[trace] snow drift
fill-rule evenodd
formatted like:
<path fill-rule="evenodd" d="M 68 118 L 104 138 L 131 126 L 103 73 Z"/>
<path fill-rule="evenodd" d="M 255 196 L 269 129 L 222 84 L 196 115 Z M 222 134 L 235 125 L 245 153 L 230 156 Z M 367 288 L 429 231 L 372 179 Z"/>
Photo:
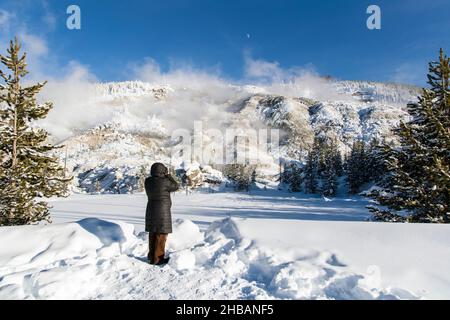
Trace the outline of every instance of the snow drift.
<path fill-rule="evenodd" d="M 450 298 L 449 278 L 446 272 L 449 268 L 450 255 L 447 249 L 450 238 L 449 226 L 365 223 L 361 222 L 335 222 L 293 221 L 270 219 L 226 219 L 213 222 L 204 234 L 190 220 L 177 220 L 174 224 L 174 234 L 169 238 L 168 247 L 171 257 L 170 264 L 163 267 L 149 266 L 146 261 L 147 233 L 135 234 L 133 225 L 122 222 L 90 218 L 75 222 L 42 226 L 0 227 L 0 242 L 5 245 L 0 246 L 0 298 L 5 299 L 240 299 L 393 299 Z"/>

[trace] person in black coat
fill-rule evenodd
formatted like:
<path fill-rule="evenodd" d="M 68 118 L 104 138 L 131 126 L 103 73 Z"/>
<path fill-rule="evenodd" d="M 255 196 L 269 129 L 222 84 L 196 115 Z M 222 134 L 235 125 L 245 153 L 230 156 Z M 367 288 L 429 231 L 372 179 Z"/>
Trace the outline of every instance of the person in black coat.
<path fill-rule="evenodd" d="M 168 172 L 168 169 L 161 163 L 154 163 L 151 168 L 151 176 L 145 180 L 145 188 L 148 199 L 146 211 L 145 229 L 149 234 L 149 252 L 148 257 L 150 264 L 164 264 L 168 262 L 168 258 L 165 258 L 165 245 L 168 234 L 172 233 L 171 204 L 170 192 L 174 192 L 179 188 L 178 184 Z"/>

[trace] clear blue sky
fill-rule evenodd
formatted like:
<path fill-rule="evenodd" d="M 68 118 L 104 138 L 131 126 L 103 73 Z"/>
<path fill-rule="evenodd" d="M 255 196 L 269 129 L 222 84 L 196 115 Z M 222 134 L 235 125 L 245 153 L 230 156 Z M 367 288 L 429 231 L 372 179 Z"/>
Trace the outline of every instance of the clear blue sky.
<path fill-rule="evenodd" d="M 165 70 L 173 63 L 187 63 L 199 69 L 219 68 L 223 77 L 238 80 L 244 78 L 244 52 L 250 52 L 252 58 L 278 62 L 282 68 L 313 65 L 320 74 L 333 76 L 342 79 L 358 79 L 382 81 L 398 81 L 424 84 L 427 61 L 437 57 L 439 48 L 450 49 L 450 0 L 421 1 L 417 0 L 317 0 L 313 1 L 287 0 L 268 1 L 258 0 L 172 0 L 168 1 L 136 0 L 1 0 L 0 9 L 9 13 L 9 26 L 0 27 L 2 43 L 19 27 L 30 33 L 43 38 L 61 66 L 72 59 L 86 65 L 101 81 L 124 80 L 128 77 L 124 71 L 128 63 L 136 63 L 148 57 L 155 59 Z M 82 16 L 82 30 L 72 32 L 66 28 L 66 7 L 71 4 L 80 5 Z M 371 4 L 380 5 L 382 12 L 382 30 L 371 30 L 366 29 L 366 8 Z"/>

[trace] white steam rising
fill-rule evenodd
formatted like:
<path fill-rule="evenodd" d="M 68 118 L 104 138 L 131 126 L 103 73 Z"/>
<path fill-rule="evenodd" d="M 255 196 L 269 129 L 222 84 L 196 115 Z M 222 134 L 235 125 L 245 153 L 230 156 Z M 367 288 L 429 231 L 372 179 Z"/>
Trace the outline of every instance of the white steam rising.
<path fill-rule="evenodd" d="M 163 73 L 155 60 L 148 59 L 142 64 L 133 65 L 129 80 L 139 80 L 148 84 L 142 84 L 142 94 L 135 94 L 128 96 L 106 98 L 99 92 L 96 79 L 85 66 L 72 62 L 66 69 L 61 78 L 47 77 L 48 83 L 41 96 L 42 100 L 55 102 L 54 109 L 42 123 L 51 134 L 59 139 L 67 138 L 76 131 L 82 131 L 112 120 L 116 114 L 125 111 L 136 118 L 145 121 L 153 117 L 161 119 L 168 132 L 181 128 L 192 129 L 194 121 L 203 120 L 204 125 L 211 128 L 221 128 L 230 115 L 227 111 L 231 103 L 244 99 L 253 93 L 265 93 L 325 100 L 347 97 L 338 94 L 329 81 L 321 77 L 310 68 L 284 70 L 276 63 L 252 59 L 247 56 L 245 60 L 245 80 L 233 83 L 223 78 L 217 73 L 198 70 L 191 67 L 181 67 Z M 153 94 L 149 94 L 148 88 L 162 88 L 168 92 L 166 98 L 159 100 L 155 99 Z"/>
<path fill-rule="evenodd" d="M 338 94 L 328 81 L 317 74 L 312 67 L 283 69 L 279 63 L 253 59 L 248 53 L 244 54 L 245 71 L 244 80 L 234 81 L 223 78 L 217 69 L 209 70 L 199 70 L 187 65 L 174 67 L 163 73 L 157 62 L 149 58 L 142 63 L 133 63 L 129 69 L 129 81 L 139 80 L 145 83 L 140 85 L 145 89 L 140 94 L 118 97 L 106 96 L 99 89 L 97 77 L 85 66 L 73 60 L 66 65 L 58 65 L 58 58 L 53 56 L 44 38 L 28 33 L 25 28 L 19 37 L 28 56 L 30 75 L 26 78 L 29 83 L 46 80 L 47 84 L 39 96 L 40 101 L 50 101 L 54 103 L 54 108 L 46 119 L 39 123 L 57 140 L 63 140 L 78 132 L 89 129 L 101 124 L 123 118 L 117 116 L 124 113 L 142 121 L 135 126 L 147 126 L 149 119 L 159 118 L 168 132 L 181 128 L 192 129 L 194 121 L 202 120 L 205 128 L 222 128 L 230 115 L 227 111 L 231 104 L 247 97 L 254 93 L 265 93 L 289 96 L 314 98 L 323 100 L 337 98 Z M 164 88 L 168 93 L 164 99 L 155 99 L 148 88 Z"/>

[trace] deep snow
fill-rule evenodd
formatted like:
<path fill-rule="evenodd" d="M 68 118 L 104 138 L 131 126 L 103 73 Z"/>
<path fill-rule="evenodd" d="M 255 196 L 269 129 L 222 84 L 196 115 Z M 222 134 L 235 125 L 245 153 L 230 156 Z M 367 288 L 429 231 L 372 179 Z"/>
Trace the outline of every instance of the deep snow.
<path fill-rule="evenodd" d="M 359 197 L 333 199 L 277 192 L 256 191 L 251 194 L 236 193 L 190 194 L 177 193 L 174 197 L 174 232 L 169 238 L 168 247 L 171 257 L 169 265 L 162 267 L 151 266 L 146 263 L 147 234 L 143 232 L 145 195 L 74 195 L 67 199 L 53 201 L 54 224 L 46 226 L 2 227 L 0 233 L 0 298 L 57 299 L 64 298 L 87 299 L 265 299 L 269 298 L 294 299 L 387 299 L 450 298 L 450 277 L 447 272 L 450 266 L 450 227 L 446 225 L 397 224 L 366 222 L 367 211 L 364 207 L 366 201 Z"/>

